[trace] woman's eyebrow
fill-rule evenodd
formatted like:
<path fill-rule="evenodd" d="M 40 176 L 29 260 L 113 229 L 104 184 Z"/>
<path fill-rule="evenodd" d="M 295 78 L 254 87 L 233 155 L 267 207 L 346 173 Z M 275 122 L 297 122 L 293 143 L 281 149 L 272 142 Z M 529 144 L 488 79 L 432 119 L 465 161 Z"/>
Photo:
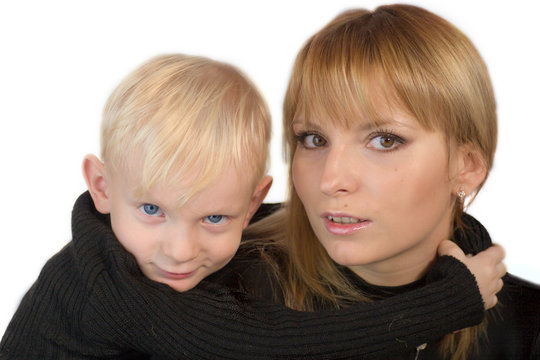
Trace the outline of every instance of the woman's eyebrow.
<path fill-rule="evenodd" d="M 415 127 L 403 121 L 399 121 L 392 117 L 393 118 L 378 118 L 371 121 L 367 120 L 362 120 L 357 122 L 357 124 L 352 127 L 351 130 L 356 131 L 363 132 L 372 131 L 378 128 L 383 127 L 387 127 L 406 128 L 411 129 Z M 297 127 L 306 127 L 313 130 L 319 131 L 323 131 L 325 127 L 321 126 L 321 124 L 307 120 L 301 119 L 296 119 L 292 121 L 291 126 L 292 128 Z"/>
<path fill-rule="evenodd" d="M 406 122 L 397 120 L 394 118 L 381 118 L 371 121 L 365 121 L 358 125 L 358 130 L 365 131 L 373 130 L 379 127 L 387 127 L 410 128 L 415 128 L 411 125 Z"/>
<path fill-rule="evenodd" d="M 308 128 L 316 130 L 322 130 L 322 128 L 319 124 L 309 121 L 305 121 L 302 119 L 294 119 L 291 125 L 294 129 L 295 126 L 309 127 Z"/>

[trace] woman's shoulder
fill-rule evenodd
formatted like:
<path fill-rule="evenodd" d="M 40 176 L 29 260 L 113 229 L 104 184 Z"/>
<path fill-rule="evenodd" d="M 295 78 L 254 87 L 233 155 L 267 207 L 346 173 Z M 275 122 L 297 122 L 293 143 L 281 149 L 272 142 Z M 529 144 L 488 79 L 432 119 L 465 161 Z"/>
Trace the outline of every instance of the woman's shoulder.
<path fill-rule="evenodd" d="M 540 285 L 521 278 L 511 274 L 508 274 L 503 277 L 504 285 L 503 290 L 499 296 L 499 301 L 504 308 L 506 303 L 514 308 L 521 314 L 528 318 L 533 318 L 537 320 L 537 327 L 540 327 Z"/>
<path fill-rule="evenodd" d="M 540 354 L 540 286 L 508 273 L 504 278 L 504 287 L 498 295 L 499 302 L 495 308 L 489 311 L 488 326 L 488 342 L 483 345 L 483 353 L 503 355 L 507 358 L 513 358 L 528 359 Z"/>

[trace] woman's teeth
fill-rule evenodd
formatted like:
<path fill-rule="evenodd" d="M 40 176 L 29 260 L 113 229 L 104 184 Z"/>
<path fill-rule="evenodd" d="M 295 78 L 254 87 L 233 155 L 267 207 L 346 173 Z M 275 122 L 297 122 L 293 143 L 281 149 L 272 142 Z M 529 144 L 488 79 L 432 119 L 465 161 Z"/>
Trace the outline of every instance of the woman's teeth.
<path fill-rule="evenodd" d="M 332 221 L 332 222 L 340 224 L 354 224 L 362 221 L 364 221 L 357 218 L 347 217 L 341 217 L 327 216 L 328 220 Z"/>

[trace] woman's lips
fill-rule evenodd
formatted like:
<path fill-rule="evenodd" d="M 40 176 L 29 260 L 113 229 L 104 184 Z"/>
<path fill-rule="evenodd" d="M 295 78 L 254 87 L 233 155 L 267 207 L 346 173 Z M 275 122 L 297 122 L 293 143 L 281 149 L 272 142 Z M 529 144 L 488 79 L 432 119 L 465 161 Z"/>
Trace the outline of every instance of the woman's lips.
<path fill-rule="evenodd" d="M 369 226 L 372 222 L 366 219 L 362 219 L 348 215 L 344 214 L 339 214 L 325 213 L 322 217 L 327 231 L 335 235 L 349 235 L 361 230 Z"/>

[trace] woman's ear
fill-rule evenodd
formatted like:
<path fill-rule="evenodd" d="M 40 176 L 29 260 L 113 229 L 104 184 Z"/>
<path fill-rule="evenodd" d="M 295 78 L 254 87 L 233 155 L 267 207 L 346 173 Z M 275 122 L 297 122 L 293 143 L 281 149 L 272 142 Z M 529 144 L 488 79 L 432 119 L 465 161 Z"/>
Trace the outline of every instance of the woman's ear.
<path fill-rule="evenodd" d="M 485 162 L 479 151 L 470 145 L 461 145 L 458 150 L 457 166 L 456 170 L 455 183 L 456 188 L 455 191 L 457 193 L 461 191 L 468 195 L 474 192 L 485 179 L 487 175 L 487 167 Z"/>
<path fill-rule="evenodd" d="M 94 155 L 87 155 L 83 160 L 82 168 L 83 171 L 83 175 L 96 208 L 100 213 L 106 214 L 110 213 L 110 206 L 108 194 L 108 184 L 104 164 Z"/>
<path fill-rule="evenodd" d="M 243 227 L 245 229 L 248 225 L 251 219 L 262 203 L 267 194 L 271 187 L 273 181 L 272 177 L 267 175 L 263 177 L 256 187 L 251 198 L 248 210 Z"/>

